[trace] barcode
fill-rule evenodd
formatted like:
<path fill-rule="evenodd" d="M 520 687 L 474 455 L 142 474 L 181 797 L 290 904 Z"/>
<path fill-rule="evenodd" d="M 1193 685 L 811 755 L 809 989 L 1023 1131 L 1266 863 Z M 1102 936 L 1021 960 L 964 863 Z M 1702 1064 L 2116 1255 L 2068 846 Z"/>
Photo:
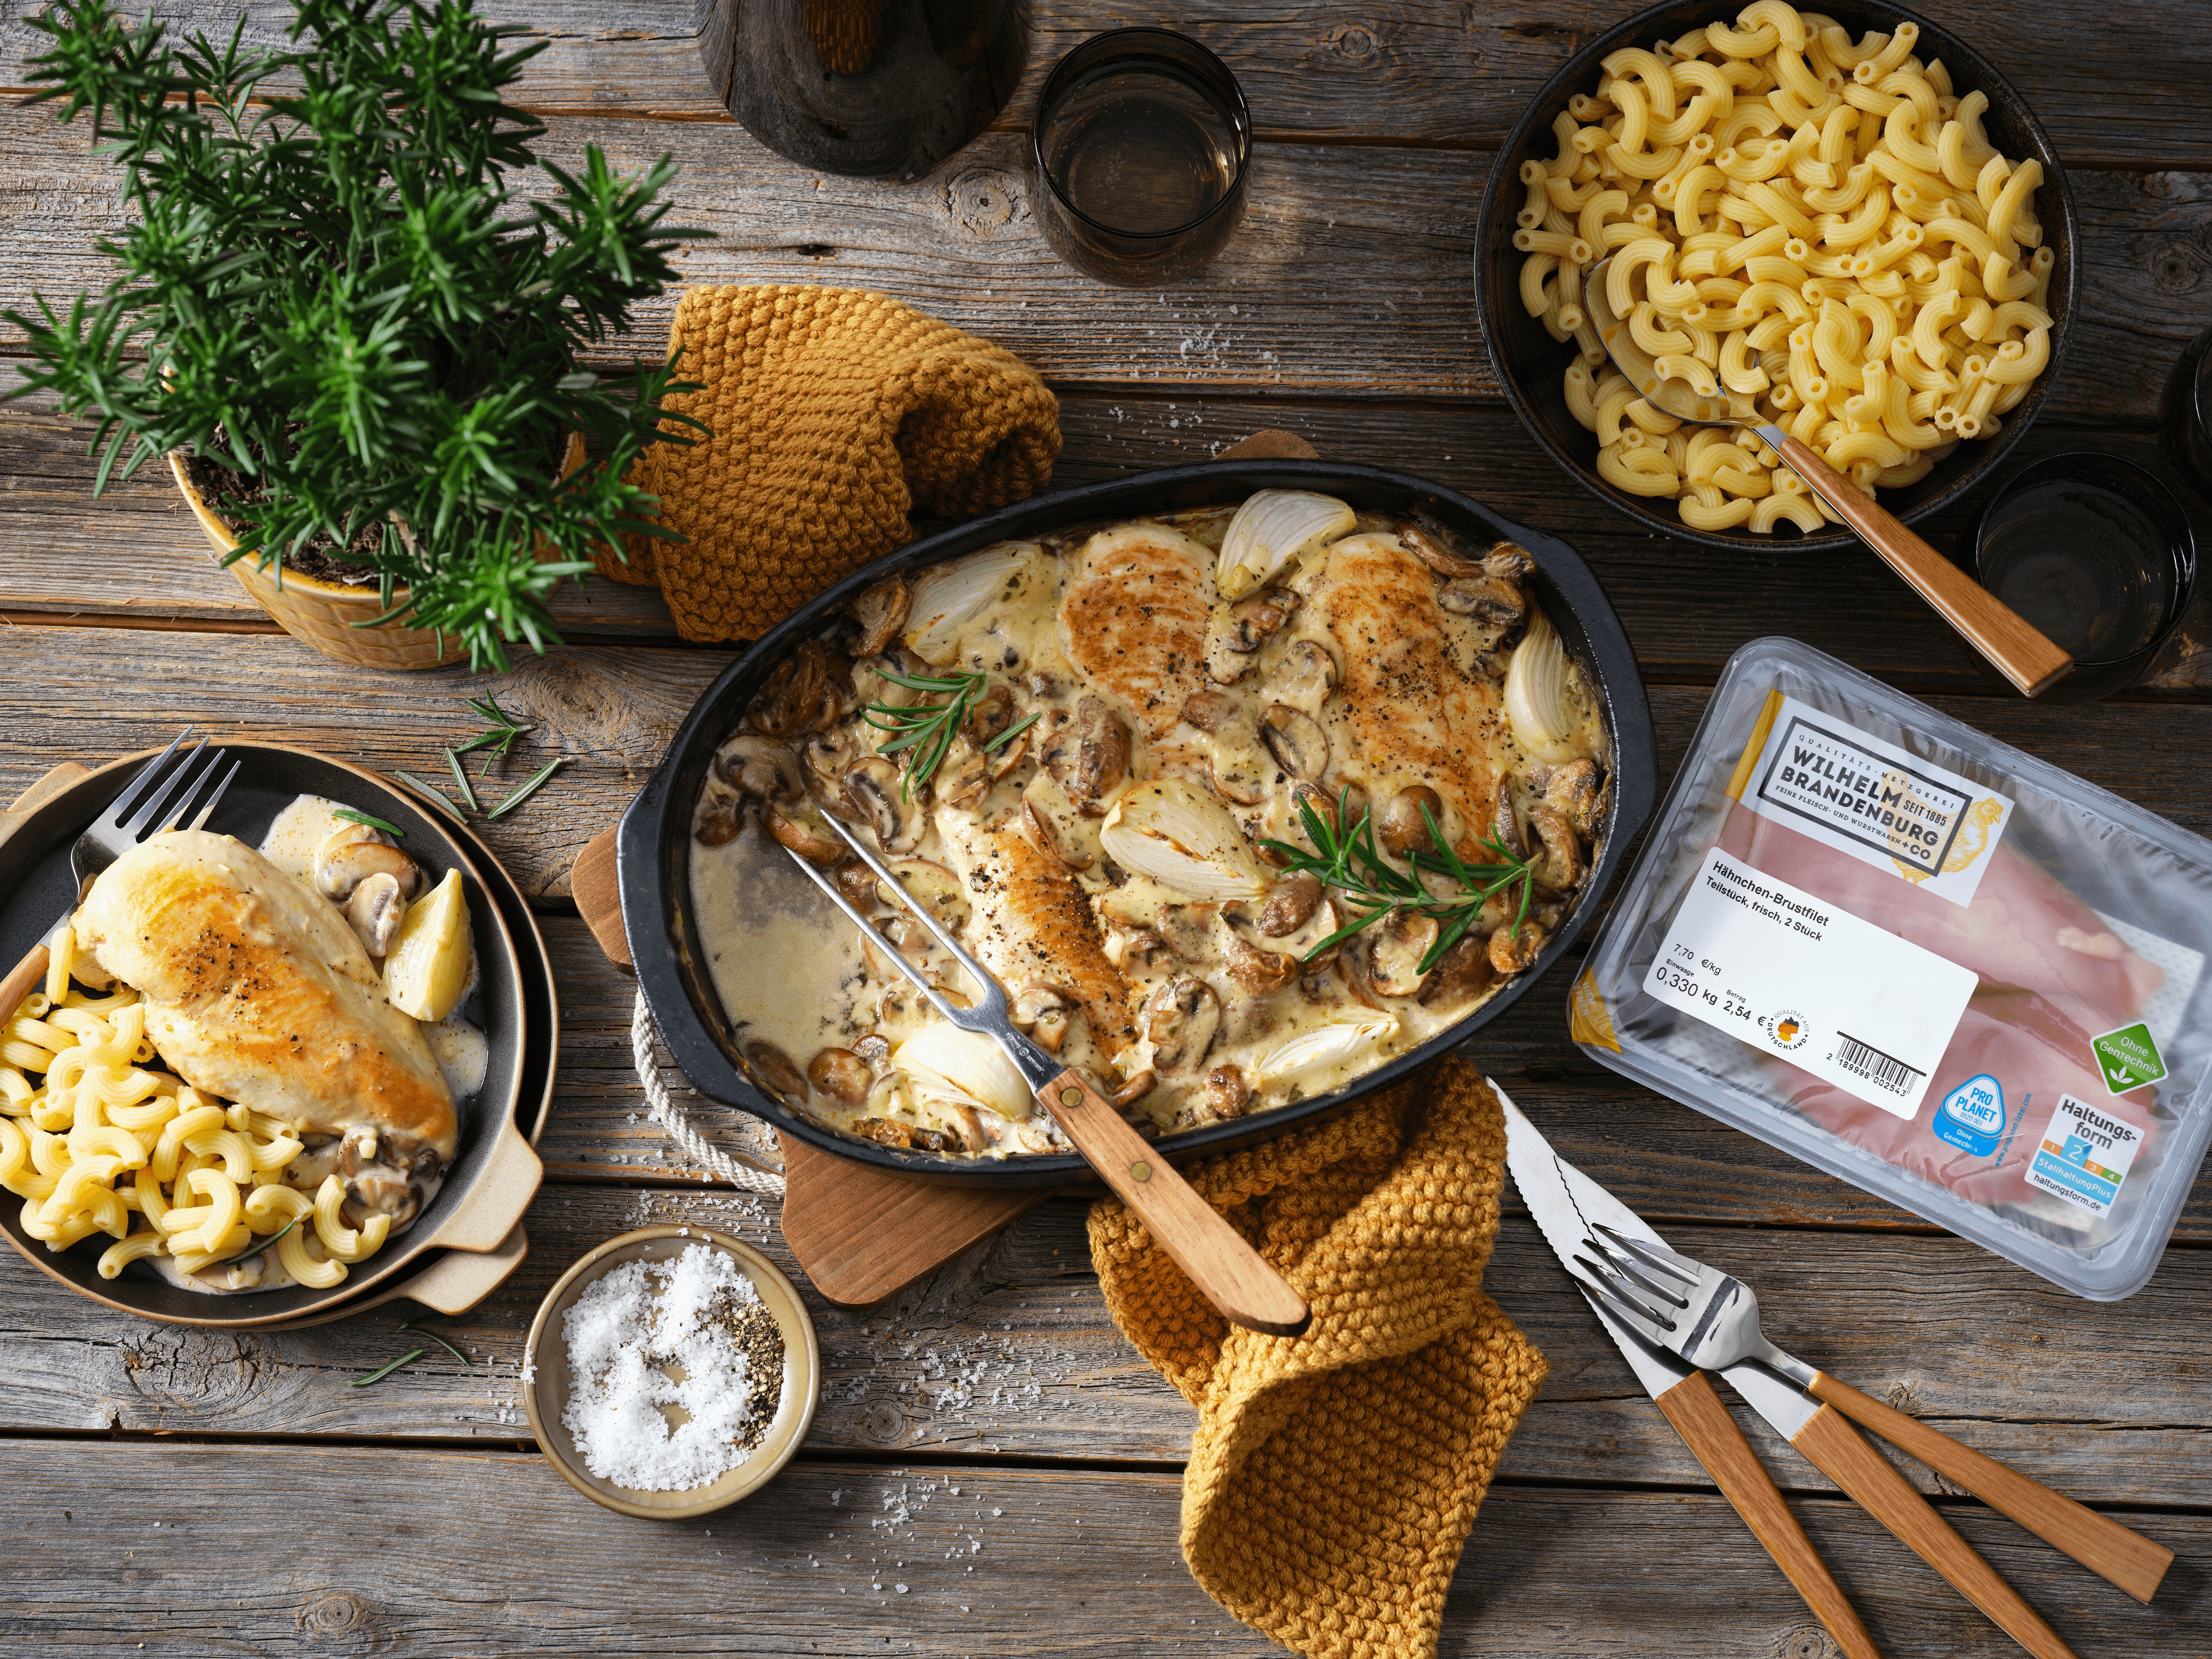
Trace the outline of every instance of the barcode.
<path fill-rule="evenodd" d="M 1836 1058 L 1837 1064 L 1889 1091 L 1900 1095 L 1909 1094 L 1923 1073 L 1869 1045 L 1840 1033 L 1841 1042 Z"/>

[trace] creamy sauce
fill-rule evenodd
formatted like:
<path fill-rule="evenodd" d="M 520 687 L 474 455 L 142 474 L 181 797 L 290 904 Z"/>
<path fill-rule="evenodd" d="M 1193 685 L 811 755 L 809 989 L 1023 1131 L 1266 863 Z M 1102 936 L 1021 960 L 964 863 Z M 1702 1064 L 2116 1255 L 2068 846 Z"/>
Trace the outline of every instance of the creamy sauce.
<path fill-rule="evenodd" d="M 1025 738 L 980 761 L 963 738 L 939 766 L 912 848 L 891 858 L 909 888 L 986 961 L 1010 929 L 989 850 L 994 836 L 1015 834 L 1064 856 L 1088 914 L 1079 921 L 1119 969 L 1137 1040 L 1116 1047 L 1079 1010 L 1066 1022 L 1060 1058 L 1086 1068 L 1108 1088 L 1153 1073 L 1133 1114 L 1167 1131 L 1272 1109 L 1333 1091 L 1457 1023 L 1506 981 L 1421 1000 L 1440 969 L 1407 994 L 1377 994 L 1389 963 L 1374 930 L 1310 967 L 1299 961 L 1352 913 L 1338 893 L 1294 930 L 1263 935 L 1256 927 L 1279 872 L 1258 859 L 1261 841 L 1304 842 L 1292 793 L 1300 781 L 1263 741 L 1260 721 L 1296 709 L 1325 732 L 1330 758 L 1318 781 L 1329 801 L 1347 784 L 1377 806 L 1425 775 L 1397 758 L 1368 757 L 1339 672 L 1316 672 L 1345 654 L 1334 631 L 1327 548 L 1274 578 L 1297 607 L 1227 684 L 1200 672 L 1208 729 L 1112 695 L 1072 665 L 1062 606 L 1090 534 L 1050 538 L 961 634 L 949 664 L 932 668 L 903 656 L 907 673 L 981 672 L 1012 695 L 1012 719 L 1039 715 Z M 861 908 L 885 936 L 863 941 L 762 826 L 758 806 L 718 770 L 696 805 L 690 872 L 693 902 L 713 981 L 758 1078 L 823 1123 L 896 1144 L 913 1129 L 929 1149 L 991 1158 L 1066 1148 L 1058 1129 L 1024 1097 L 947 1102 L 893 1066 L 884 1051 L 942 1020 L 888 962 L 902 912 L 878 895 Z M 1251 899 L 1209 902 L 1108 860 L 1098 838 L 1105 810 L 1131 787 L 1150 780 L 1182 780 L 1234 819 L 1259 888 Z M 1437 609 L 1420 621 L 1441 633 L 1449 681 L 1471 711 L 1459 738 L 1471 767 L 1527 807 L 1552 772 L 1522 752 L 1496 701 L 1517 627 Z M 1085 699 L 1103 696 L 1132 734 L 1127 778 L 1083 811 L 1039 762 L 1073 742 Z M 1219 1007 L 1218 1029 L 1196 1058 L 1146 1021 L 1164 987 L 1200 979 Z M 850 707 L 828 727 L 848 764 L 890 737 L 860 723 L 860 704 L 890 690 L 866 663 L 854 667 Z M 1213 558 L 1233 507 L 1152 520 L 1203 547 L 1214 642 L 1232 623 L 1212 585 Z M 863 1099 L 797 1078 L 816 1057 L 856 1048 L 867 1066 Z M 1596 702 L 1578 678 L 1571 687 L 1580 753 L 1606 763 Z M 940 948 L 909 935 L 902 949 L 938 985 L 958 990 L 965 977 Z M 815 809 L 857 817 L 807 765 L 803 738 L 791 740 Z M 1464 823 L 1449 808 L 1442 828 L 1464 857 L 1495 824 Z M 1351 537 L 1376 538 L 1393 554 L 1395 521 L 1364 515 Z M 1573 897 L 1571 887 L 1544 896 L 1541 919 L 1553 925 Z M 1492 900 L 1476 938 L 1511 920 L 1511 904 Z M 1215 1085 L 1218 1068 L 1234 1068 L 1248 1094 L 1240 1102 Z M 723 840 L 732 810 L 744 827 Z M 986 763 L 1001 774 L 976 787 Z"/>

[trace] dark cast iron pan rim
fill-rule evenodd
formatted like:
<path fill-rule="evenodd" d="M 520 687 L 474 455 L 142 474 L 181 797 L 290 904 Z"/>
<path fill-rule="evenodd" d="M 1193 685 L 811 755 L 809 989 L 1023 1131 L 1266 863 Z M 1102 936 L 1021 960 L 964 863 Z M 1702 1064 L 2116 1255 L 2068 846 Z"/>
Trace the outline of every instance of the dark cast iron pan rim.
<path fill-rule="evenodd" d="M 1404 511 L 1419 505 L 1476 534 L 1516 540 L 1535 559 L 1537 597 L 1589 678 L 1604 710 L 1613 754 L 1613 813 L 1582 896 L 1534 966 L 1486 1003 L 1414 1048 L 1337 1091 L 1257 1115 L 1163 1137 L 1161 1150 L 1180 1158 L 1258 1141 L 1340 1111 L 1458 1045 L 1514 1006 L 1562 957 L 1590 921 L 1651 809 L 1658 786 L 1650 713 L 1630 642 L 1595 579 L 1572 548 L 1427 480 L 1371 466 L 1329 461 L 1249 459 L 1203 463 L 1056 492 L 918 542 L 846 577 L 747 647 L 700 697 L 618 829 L 617 865 L 623 916 L 641 991 L 678 1064 L 706 1097 L 737 1107 L 825 1152 L 898 1174 L 969 1186 L 1060 1186 L 1087 1179 L 1090 1166 L 1073 1153 L 967 1163 L 895 1151 L 817 1124 L 756 1088 L 718 1034 L 728 1030 L 704 963 L 691 958 L 688 860 L 692 805 L 716 745 L 734 728 L 750 697 L 769 671 L 868 585 L 1000 543 L 1137 515 L 1227 503 L 1261 488 L 1309 489 L 1338 495 L 1368 510 Z"/>
<path fill-rule="evenodd" d="M 167 1323 L 206 1328 L 249 1329 L 308 1318 L 409 1277 L 447 1251 L 426 1241 L 472 1196 L 483 1158 L 496 1135 L 493 1106 L 523 1121 L 542 1114 L 543 1102 L 527 1094 L 528 1048 L 539 1036 L 529 1030 L 525 948 L 482 871 L 487 851 L 474 833 L 452 826 L 408 791 L 353 762 L 293 745 L 233 739 L 224 744 L 249 763 L 260 757 L 264 765 L 250 781 L 261 788 L 301 763 L 350 775 L 366 797 L 350 804 L 392 817 L 407 830 L 422 829 L 434 850 L 450 845 L 472 883 L 471 911 L 483 954 L 514 964 L 510 994 L 500 991 L 510 976 L 504 967 L 485 975 L 486 1033 L 495 1047 L 490 1088 L 501 1079 L 500 1052 L 512 1042 L 515 1054 L 506 1067 L 505 1099 L 495 1103 L 481 1097 L 467 1109 L 462 1143 L 438 1195 L 416 1224 L 338 1285 L 324 1290 L 295 1285 L 256 1293 L 212 1296 L 187 1291 L 133 1271 L 112 1282 L 100 1279 L 92 1267 L 90 1241 L 59 1255 L 17 1240 L 11 1211 L 8 1232 L 33 1267 L 72 1291 L 125 1312 Z M 31 810 L 18 836 L 40 835 L 39 847 L 18 843 L 41 866 L 52 860 L 132 775 L 131 766 L 158 751 L 149 750 L 104 763 Z M 0 908 L 14 909 L 31 871 L 26 866 L 10 872 L 0 893 Z M 484 911 L 497 923 L 497 951 L 482 934 Z M 515 1024 L 512 1038 L 492 1020 Z"/>
<path fill-rule="evenodd" d="M 1607 483 L 1595 471 L 1595 438 L 1588 456 L 1564 448 L 1507 358 L 1506 342 L 1540 325 L 1526 317 L 1517 297 L 1518 252 L 1509 246 L 1523 193 L 1517 169 L 1549 137 L 1550 125 L 1574 93 L 1595 89 L 1605 55 L 1626 46 L 1677 37 L 1704 22 L 1733 20 L 1737 0 L 1668 0 L 1633 15 L 1577 52 L 1532 100 L 1497 157 L 1481 209 L 1474 263 L 1477 308 L 1493 367 L 1516 416 L 1553 459 L 1585 489 L 1647 530 L 1714 550 L 1832 551 L 1863 545 L 1847 528 L 1796 535 L 1700 532 L 1682 522 L 1667 501 L 1664 511 Z M 1899 507 L 1899 490 L 1885 491 L 1882 504 L 1914 524 L 1957 505 L 1987 485 L 2058 384 L 2078 307 L 2081 264 L 2074 195 L 2052 142 L 2031 108 L 1991 64 L 1951 31 L 1902 6 L 1871 0 L 1836 0 L 1814 9 L 1860 36 L 1869 28 L 1890 33 L 1899 22 L 1911 21 L 1921 32 L 1913 56 L 1942 58 L 1960 93 L 1979 89 L 1990 100 L 1986 125 L 2014 128 L 2045 173 L 2041 196 L 2046 209 L 2055 191 L 2058 211 L 2043 215 L 2044 238 L 2059 256 L 2051 289 L 2051 360 L 2027 398 L 2008 414 L 1996 440 L 1965 443 L 1911 491 L 1935 487 Z M 1571 362 L 1571 349 L 1542 337 L 1559 354 L 1547 370 L 1555 382 Z M 1993 134 L 1993 142 L 2017 161 L 2021 147 Z"/>

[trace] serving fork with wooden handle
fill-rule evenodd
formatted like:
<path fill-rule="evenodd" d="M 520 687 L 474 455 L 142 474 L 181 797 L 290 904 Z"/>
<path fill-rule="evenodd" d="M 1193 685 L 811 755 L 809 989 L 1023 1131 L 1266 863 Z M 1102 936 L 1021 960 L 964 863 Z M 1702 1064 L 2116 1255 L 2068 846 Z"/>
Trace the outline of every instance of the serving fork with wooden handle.
<path fill-rule="evenodd" d="M 897 951 L 884 952 L 953 1026 L 995 1039 L 1040 1103 L 1108 1186 L 1143 1220 L 1157 1241 L 1203 1295 L 1231 1322 L 1271 1335 L 1296 1336 L 1306 1330 L 1311 1313 L 1298 1294 L 1125 1120 L 1083 1073 L 1052 1056 L 1012 1024 L 1005 988 L 906 889 L 890 868 L 845 824 L 831 815 L 827 821 L 898 902 L 948 951 L 972 979 L 981 994 L 973 1007 L 957 1006 Z M 866 935 L 877 930 L 823 870 L 794 851 L 794 862 Z"/>

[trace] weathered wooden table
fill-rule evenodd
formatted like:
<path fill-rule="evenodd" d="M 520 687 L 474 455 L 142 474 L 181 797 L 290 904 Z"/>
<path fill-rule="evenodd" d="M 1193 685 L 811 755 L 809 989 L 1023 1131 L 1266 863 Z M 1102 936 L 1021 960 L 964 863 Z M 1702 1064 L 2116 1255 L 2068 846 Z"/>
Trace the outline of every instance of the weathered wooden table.
<path fill-rule="evenodd" d="M 781 1250 L 773 1206 L 700 1181 L 647 1121 L 627 1042 L 631 988 L 592 945 L 566 894 L 568 860 L 624 806 L 726 653 L 680 645 L 656 599 L 603 583 L 562 601 L 569 644 L 495 687 L 538 727 L 514 775 L 559 753 L 569 769 L 492 839 L 539 909 L 556 957 L 565 1030 L 530 1260 L 496 1296 L 444 1328 L 472 1358 L 426 1358 L 373 1389 L 348 1384 L 409 1347 L 404 1305 L 299 1334 L 211 1337 L 112 1315 L 0 1259 L 0 1651 L 489 1655 L 536 1652 L 1257 1654 L 1267 1648 L 1195 1588 L 1176 1551 L 1179 1471 L 1193 1418 L 1111 1328 L 1088 1267 L 1080 1203 L 1059 1200 L 879 1310 L 855 1316 L 816 1302 L 828 1383 L 802 1458 L 750 1503 L 696 1524 L 632 1522 L 584 1503 L 535 1454 L 517 1397 L 522 1335 L 544 1288 L 591 1244 L 644 1222 L 705 1221 Z M 2036 708 L 1995 686 L 1871 554 L 1692 556 L 1621 521 L 1557 473 L 1504 408 L 1472 313 L 1470 238 L 1492 152 L 1539 82 L 1626 0 L 1406 0 L 1363 11 L 1203 1 L 1163 10 L 1042 0 L 1030 74 L 1000 123 L 934 175 L 900 184 L 815 176 L 769 155 L 721 112 L 689 0 L 542 0 L 528 21 L 550 41 L 525 89 L 564 161 L 593 141 L 629 168 L 674 151 L 683 218 L 720 233 L 685 260 L 698 282 L 822 282 L 881 289 L 1014 349 L 1060 393 L 1067 483 L 1203 457 L 1259 425 L 1296 428 L 1328 454 L 1429 474 L 1571 541 L 1600 574 L 1641 653 L 1669 770 L 1727 654 L 1754 635 L 1790 632 L 2200 832 L 2212 827 L 2212 631 L 2193 618 L 2152 687 L 2092 708 Z M 1586 1061 L 1567 1042 L 1561 974 L 1477 1050 L 1565 1152 L 1691 1249 L 1753 1279 L 1799 1352 L 2170 1544 L 2182 1559 L 2145 1609 L 1914 1467 L 1908 1473 L 2086 1656 L 2212 1655 L 2212 1182 L 2200 1183 L 2157 1277 L 2124 1304 L 2091 1305 Z M 103 758 L 166 739 L 183 722 L 418 770 L 471 726 L 461 673 L 386 677 L 335 665 L 278 633 L 210 561 L 197 526 L 159 471 L 94 501 L 83 430 L 30 403 L 0 408 L 0 799 L 64 757 Z M 1597 1331 L 1523 1214 L 1510 1208 L 1486 1281 L 1553 1367 L 1481 1511 L 1449 1605 L 1447 1653 L 1814 1656 L 1831 1645 Z M 2120 0 L 2105 8 L 1919 0 L 2004 67 L 2057 137 L 2081 209 L 2084 307 L 2063 385 L 2025 450 L 2150 452 L 2160 381 L 2187 337 L 2212 322 L 2212 33 L 2196 0 Z M 1103 291 L 1051 257 L 1029 210 L 1022 129 L 1045 67 L 1091 32 L 1158 20 L 1206 39 L 1245 81 L 1261 137 L 1248 218 L 1201 279 L 1164 291 Z M 0 307 L 104 279 L 90 244 L 118 222 L 113 177 L 44 111 L 0 112 Z M 2009 1642 L 1757 1424 L 1752 1435 L 1887 1654 L 2003 1656 Z M 0 9 L 1 78 L 18 82 L 30 33 Z M 665 304 L 629 343 L 650 352 L 665 337 Z M 282 9 L 256 8 L 256 33 L 274 44 Z"/>

